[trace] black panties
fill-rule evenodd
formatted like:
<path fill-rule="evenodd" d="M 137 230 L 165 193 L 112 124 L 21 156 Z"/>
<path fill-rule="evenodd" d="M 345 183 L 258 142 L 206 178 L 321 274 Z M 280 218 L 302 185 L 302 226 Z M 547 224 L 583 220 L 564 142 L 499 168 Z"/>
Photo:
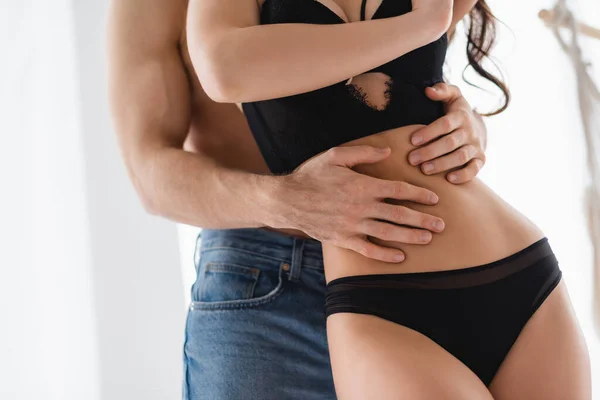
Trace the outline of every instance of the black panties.
<path fill-rule="evenodd" d="M 562 274 L 546 237 L 507 258 L 484 265 L 458 270 L 417 273 L 352 276 L 337 279 L 329 282 L 325 311 L 327 316 L 337 313 L 357 313 L 374 315 L 410 328 L 425 335 L 437 343 L 469 367 L 486 385 L 490 384 L 498 369 L 526 323 L 558 284 Z"/>

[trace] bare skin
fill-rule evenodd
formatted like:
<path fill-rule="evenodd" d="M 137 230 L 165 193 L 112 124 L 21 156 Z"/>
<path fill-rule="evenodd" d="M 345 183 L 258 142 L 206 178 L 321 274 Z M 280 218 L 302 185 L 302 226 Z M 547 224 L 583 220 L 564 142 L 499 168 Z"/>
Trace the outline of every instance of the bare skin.
<path fill-rule="evenodd" d="M 242 113 L 232 104 L 217 103 L 207 96 L 193 68 L 186 38 L 187 0 L 128 0 L 111 3 L 109 19 L 109 72 L 111 107 L 120 147 L 131 179 L 146 210 L 151 213 L 190 225 L 218 229 L 253 227 L 264 227 L 299 236 L 307 236 L 353 250 L 380 261 L 397 263 L 402 251 L 373 244 L 365 239 L 364 222 L 377 217 L 383 221 L 397 222 L 415 211 L 403 206 L 390 207 L 382 202 L 384 197 L 410 200 L 428 206 L 436 203 L 438 197 L 427 189 L 410 186 L 403 182 L 385 181 L 357 173 L 349 168 L 362 163 L 374 163 L 390 156 L 390 151 L 365 146 L 340 148 L 316 158 L 310 166 L 288 176 L 270 176 Z M 485 163 L 486 130 L 480 116 L 472 111 L 463 97 L 458 95 L 455 87 L 442 84 L 437 92 L 429 91 L 432 99 L 446 102 L 448 114 L 461 119 L 462 132 L 445 131 L 434 125 L 428 131 L 435 144 L 440 137 L 456 137 L 461 146 L 472 148 L 472 159 L 465 165 L 458 151 L 448 147 L 414 146 L 415 151 L 421 151 L 444 171 L 457 175 L 457 185 L 470 181 Z M 419 223 L 410 229 L 388 224 L 399 241 L 410 241 L 423 230 L 435 230 L 432 224 L 440 218 L 421 214 Z M 356 187 L 368 188 L 366 196 L 356 197 Z M 340 212 L 339 203 L 352 204 L 356 207 Z"/>
<path fill-rule="evenodd" d="M 590 376 L 587 349 L 562 282 L 530 320 L 488 389 L 461 363 L 426 337 L 409 329 L 372 316 L 355 314 L 336 314 L 327 319 L 327 327 L 335 384 L 340 399 L 361 399 L 375 397 L 379 399 L 426 399 L 433 398 L 456 399 L 526 398 L 537 399 L 590 399 Z M 441 1 L 413 2 L 413 12 L 396 18 L 323 27 L 288 24 L 260 26 L 258 18 L 259 5 L 253 0 L 195 0 L 191 2 L 189 26 L 193 41 L 192 58 L 202 81 L 212 82 L 211 95 L 218 101 L 253 101 L 312 90 L 359 75 L 364 71 L 423 45 L 418 40 L 432 41 L 448 28 L 452 19 L 452 4 Z M 343 146 L 389 147 L 392 155 L 379 162 L 353 166 L 355 171 L 381 179 L 399 181 L 430 189 L 440 196 L 439 203 L 427 209 L 446 223 L 444 231 L 420 232 L 408 240 L 377 220 L 378 216 L 363 222 L 363 230 L 378 245 L 400 248 L 407 256 L 400 272 L 396 266 L 366 257 L 370 251 L 366 248 L 353 251 L 327 242 L 323 244 L 326 277 L 328 281 L 344 276 L 460 269 L 492 262 L 516 253 L 542 238 L 544 234 L 538 227 L 499 197 L 477 178 L 459 187 L 438 174 L 427 176 L 413 165 L 422 162 L 408 156 L 414 148 L 410 138 L 427 133 L 423 126 L 414 125 L 384 132 L 347 143 Z M 359 0 L 318 0 L 349 22 L 358 21 Z M 378 76 L 363 77 L 362 86 L 374 107 L 385 106 L 377 92 L 380 85 Z M 470 160 L 472 150 L 446 139 L 462 156 L 462 165 Z M 417 212 L 426 210 L 422 205 L 389 199 L 388 204 L 400 204 Z M 400 223 L 414 226 L 422 214 L 406 213 Z M 301 165 L 297 172 L 309 171 L 321 162 L 317 156 Z M 460 128 L 450 117 L 440 122 L 448 132 Z M 391 31 L 401 45 L 391 44 L 384 39 Z M 552 380 L 552 390 L 542 390 L 539 383 Z M 382 0 L 372 0 L 370 4 L 371 16 Z M 357 205 L 338 202 L 341 212 Z M 315 59 L 323 63 L 327 68 L 319 68 L 313 64 Z M 356 196 L 369 191 L 359 185 Z M 259 72 L 269 70 L 267 79 Z M 324 156 L 336 157 L 337 150 Z"/>

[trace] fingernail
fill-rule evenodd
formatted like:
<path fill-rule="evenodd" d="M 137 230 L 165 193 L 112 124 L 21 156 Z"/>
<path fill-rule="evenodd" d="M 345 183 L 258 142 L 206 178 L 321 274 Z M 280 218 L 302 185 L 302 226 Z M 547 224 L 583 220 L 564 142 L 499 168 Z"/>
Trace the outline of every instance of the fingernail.
<path fill-rule="evenodd" d="M 457 176 L 453 174 L 449 175 L 448 179 L 452 182 L 456 182 L 457 180 Z"/>
<path fill-rule="evenodd" d="M 427 242 L 431 240 L 431 232 L 427 231 L 421 233 L 421 239 L 423 242 Z"/>
<path fill-rule="evenodd" d="M 414 135 L 412 138 L 412 144 L 414 145 L 418 145 L 422 143 L 423 141 L 423 137 L 420 135 Z"/>
<path fill-rule="evenodd" d="M 383 148 L 377 148 L 377 151 L 381 153 L 387 153 L 389 151 L 389 147 L 385 147 Z"/>
<path fill-rule="evenodd" d="M 393 260 L 396 262 L 402 262 L 404 259 L 404 255 L 400 254 L 395 256 L 394 256 Z"/>
<path fill-rule="evenodd" d="M 438 196 L 434 194 L 432 194 L 429 196 L 430 202 L 435 203 L 437 203 L 439 200 Z"/>
<path fill-rule="evenodd" d="M 434 167 L 433 164 L 428 162 L 423 165 L 423 170 L 424 172 L 428 172 L 432 171 Z"/>
<path fill-rule="evenodd" d="M 410 163 L 414 165 L 418 164 L 421 160 L 421 157 L 417 154 L 411 154 L 409 157 L 409 159 Z"/>
<path fill-rule="evenodd" d="M 443 222 L 438 220 L 439 221 L 435 221 L 433 225 L 436 230 L 440 231 L 444 229 L 444 224 Z"/>

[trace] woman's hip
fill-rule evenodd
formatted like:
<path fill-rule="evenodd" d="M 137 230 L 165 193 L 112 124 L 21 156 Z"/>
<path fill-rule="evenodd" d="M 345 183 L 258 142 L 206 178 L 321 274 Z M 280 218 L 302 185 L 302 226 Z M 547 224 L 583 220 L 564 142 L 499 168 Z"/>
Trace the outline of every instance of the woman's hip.
<path fill-rule="evenodd" d="M 406 256 L 405 261 L 398 263 L 387 263 L 370 259 L 352 251 L 324 243 L 323 250 L 325 273 L 328 282 L 339 277 L 357 275 L 406 273 L 464 269 L 497 261 L 523 250 L 545 236 L 542 230 L 531 221 L 496 195 L 482 183 L 475 181 L 470 189 L 452 188 L 446 193 L 440 194 L 440 203 L 435 206 L 425 206 L 414 204 L 401 204 L 407 207 L 443 218 L 446 227 L 441 233 L 432 233 L 432 240 L 425 244 L 407 244 L 395 242 L 387 242 L 372 238 L 369 240 L 381 246 L 400 248 Z"/>

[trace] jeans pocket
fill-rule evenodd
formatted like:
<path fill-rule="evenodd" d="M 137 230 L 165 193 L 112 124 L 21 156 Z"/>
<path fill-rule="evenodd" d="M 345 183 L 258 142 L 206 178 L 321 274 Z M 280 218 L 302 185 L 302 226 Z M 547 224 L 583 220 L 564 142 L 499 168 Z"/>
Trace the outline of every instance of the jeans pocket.
<path fill-rule="evenodd" d="M 272 301 L 283 291 L 284 283 L 282 276 L 282 268 L 283 262 L 263 258 L 258 255 L 244 254 L 242 258 L 239 254 L 232 255 L 232 250 L 208 251 L 201 257 L 199 265 L 197 279 L 192 288 L 192 297 L 191 310 L 217 310 L 259 307 Z"/>
<path fill-rule="evenodd" d="M 203 302 L 219 302 L 252 299 L 260 272 L 259 268 L 246 267 L 238 265 L 222 263 L 208 263 L 204 269 L 204 275 L 200 287 L 198 297 L 198 301 Z"/>

